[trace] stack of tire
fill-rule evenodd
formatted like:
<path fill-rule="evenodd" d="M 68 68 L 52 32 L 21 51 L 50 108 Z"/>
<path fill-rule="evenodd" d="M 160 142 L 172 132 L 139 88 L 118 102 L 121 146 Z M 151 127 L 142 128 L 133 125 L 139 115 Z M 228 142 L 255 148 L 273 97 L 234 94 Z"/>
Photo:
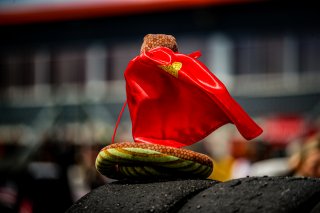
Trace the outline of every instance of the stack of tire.
<path fill-rule="evenodd" d="M 93 212 L 108 212 L 113 213 L 122 212 L 126 213 L 131 212 L 184 212 L 189 213 L 201 212 L 234 213 L 234 212 L 257 213 L 266 212 L 271 213 L 275 212 L 288 213 L 297 212 L 313 213 L 320 212 L 320 179 L 312 178 L 284 177 L 249 177 L 223 182 L 219 182 L 211 180 L 173 180 L 141 181 L 124 180 L 115 182 L 100 186 L 81 198 L 70 207 L 67 211 L 68 213 Z"/>

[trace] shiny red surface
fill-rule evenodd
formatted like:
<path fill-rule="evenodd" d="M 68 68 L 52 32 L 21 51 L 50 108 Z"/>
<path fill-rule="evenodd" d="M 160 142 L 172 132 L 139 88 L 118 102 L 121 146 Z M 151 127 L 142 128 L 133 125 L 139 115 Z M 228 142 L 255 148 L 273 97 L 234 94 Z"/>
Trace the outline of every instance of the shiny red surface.
<path fill-rule="evenodd" d="M 133 127 L 132 132 L 135 142 L 153 143 L 176 147 L 180 147 L 190 145 L 199 141 L 221 126 L 228 123 L 233 123 L 244 137 L 249 140 L 254 138 L 261 134 L 262 130 L 232 98 L 223 84 L 210 70 L 196 58 L 200 56 L 199 52 L 190 55 L 186 55 L 179 53 L 175 53 L 169 49 L 161 47 L 142 54 L 133 59 L 129 64 L 125 72 L 127 99 L 128 105 Z M 181 62 L 182 66 L 178 73 L 178 78 L 159 68 L 164 65 L 170 65 L 175 62 Z"/>

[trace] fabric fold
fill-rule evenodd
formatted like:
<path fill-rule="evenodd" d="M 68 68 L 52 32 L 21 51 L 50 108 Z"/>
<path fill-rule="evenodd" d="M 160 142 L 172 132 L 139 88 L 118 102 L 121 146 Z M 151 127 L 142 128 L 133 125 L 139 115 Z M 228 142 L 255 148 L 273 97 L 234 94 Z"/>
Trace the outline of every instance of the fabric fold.
<path fill-rule="evenodd" d="M 250 140 L 261 134 L 262 130 L 231 96 L 221 81 L 201 62 L 197 59 L 201 54 L 199 51 L 188 55 L 176 53 L 169 49 L 164 47 L 159 47 L 147 52 L 144 52 L 132 60 L 129 64 L 125 72 L 127 100 L 132 124 L 132 132 L 135 142 L 152 143 L 165 145 L 175 147 L 181 147 L 190 145 L 197 142 L 205 137 L 216 129 L 227 123 L 233 123 L 244 138 Z"/>

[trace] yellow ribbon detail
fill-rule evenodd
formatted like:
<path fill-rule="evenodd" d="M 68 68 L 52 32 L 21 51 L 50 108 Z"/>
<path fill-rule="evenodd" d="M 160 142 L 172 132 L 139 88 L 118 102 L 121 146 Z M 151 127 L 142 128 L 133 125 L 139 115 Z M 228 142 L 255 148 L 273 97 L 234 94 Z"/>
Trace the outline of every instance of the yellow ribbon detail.
<path fill-rule="evenodd" d="M 178 73 L 182 66 L 182 63 L 180 62 L 174 62 L 170 65 L 164 65 L 158 66 L 162 69 L 168 73 L 172 75 L 177 78 L 178 78 Z"/>

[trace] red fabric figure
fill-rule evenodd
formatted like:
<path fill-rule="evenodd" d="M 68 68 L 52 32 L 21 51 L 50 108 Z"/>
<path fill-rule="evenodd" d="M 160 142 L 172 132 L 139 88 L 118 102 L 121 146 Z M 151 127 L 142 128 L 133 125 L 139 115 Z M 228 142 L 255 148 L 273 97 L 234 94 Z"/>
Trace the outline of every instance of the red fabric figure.
<path fill-rule="evenodd" d="M 125 72 L 127 99 L 130 114 L 132 122 L 132 133 L 135 142 L 151 143 L 175 147 L 180 147 L 190 145 L 199 141 L 221 126 L 228 123 L 233 123 L 244 137 L 249 140 L 254 138 L 261 134 L 262 130 L 232 98 L 223 84 L 215 75 L 210 72 L 208 68 L 197 59 L 201 54 L 197 52 L 190 55 L 181 54 L 165 47 L 159 47 L 151 50 L 142 52 L 140 55 L 131 60 Z"/>

